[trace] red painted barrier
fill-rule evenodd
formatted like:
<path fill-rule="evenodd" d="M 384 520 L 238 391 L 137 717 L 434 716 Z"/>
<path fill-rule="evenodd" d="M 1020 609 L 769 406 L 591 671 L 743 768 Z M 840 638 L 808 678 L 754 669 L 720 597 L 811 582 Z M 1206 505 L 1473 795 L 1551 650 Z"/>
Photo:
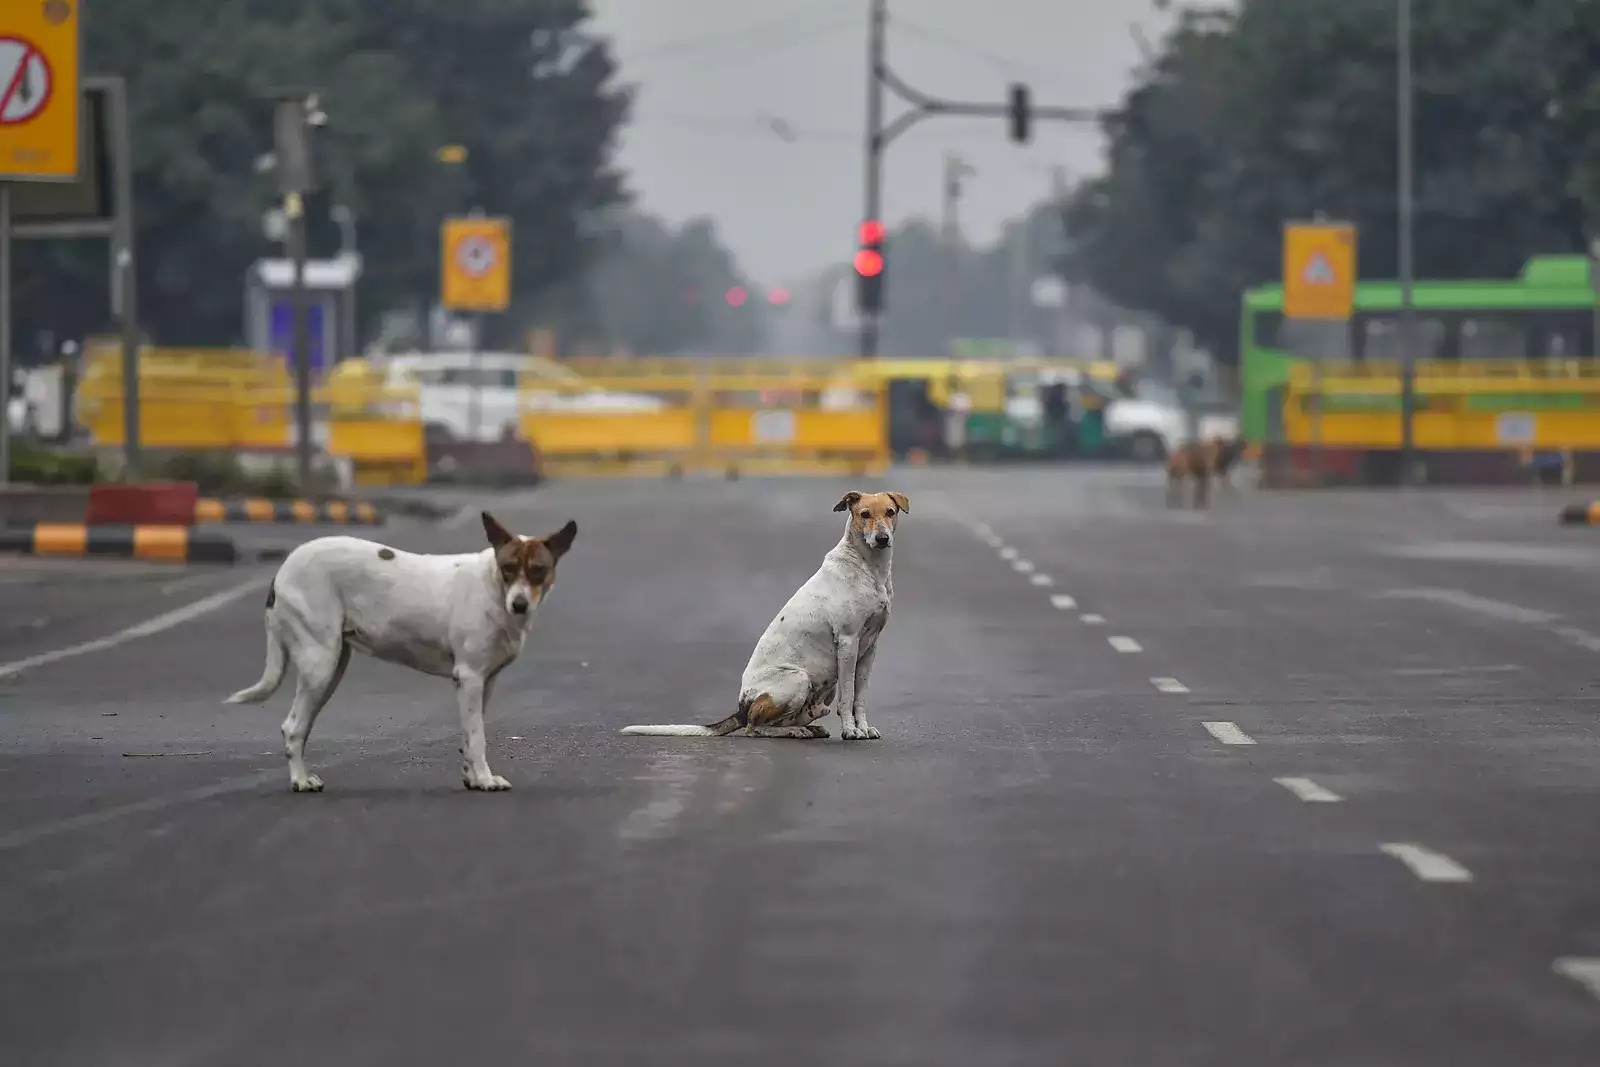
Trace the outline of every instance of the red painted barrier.
<path fill-rule="evenodd" d="M 194 524 L 198 487 L 194 482 L 172 482 L 123 485 L 96 485 L 91 488 L 85 521 L 87 525 L 148 525 L 189 526 Z"/>

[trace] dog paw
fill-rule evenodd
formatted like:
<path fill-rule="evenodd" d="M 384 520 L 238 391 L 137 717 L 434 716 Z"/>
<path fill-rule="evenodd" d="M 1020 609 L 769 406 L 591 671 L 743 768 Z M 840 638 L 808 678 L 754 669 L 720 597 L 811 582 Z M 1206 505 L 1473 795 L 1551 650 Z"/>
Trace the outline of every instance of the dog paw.
<path fill-rule="evenodd" d="M 468 790 L 487 791 L 505 791 L 511 788 L 510 782 L 502 776 L 492 774 L 480 777 L 470 775 L 463 778 L 464 785 Z"/>
<path fill-rule="evenodd" d="M 317 775 L 307 775 L 303 778 L 291 780 L 292 791 L 298 793 L 311 793 L 323 791 L 324 786 L 322 780 Z"/>
<path fill-rule="evenodd" d="M 863 740 L 868 739 L 868 735 L 867 731 L 856 726 L 851 725 L 842 729 L 840 736 L 842 740 Z"/>
<path fill-rule="evenodd" d="M 866 725 L 861 728 L 861 739 L 872 740 L 878 740 L 882 738 L 881 732 L 877 728 L 870 725 Z"/>
<path fill-rule="evenodd" d="M 816 739 L 825 739 L 830 737 L 829 731 L 824 727 L 817 725 L 809 725 L 807 728 L 810 737 Z"/>

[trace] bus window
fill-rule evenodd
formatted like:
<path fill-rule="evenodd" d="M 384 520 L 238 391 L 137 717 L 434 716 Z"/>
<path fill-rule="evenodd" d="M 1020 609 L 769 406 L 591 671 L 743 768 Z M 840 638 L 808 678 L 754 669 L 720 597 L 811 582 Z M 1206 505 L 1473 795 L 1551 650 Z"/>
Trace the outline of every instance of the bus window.
<path fill-rule="evenodd" d="M 1502 317 L 1486 317 L 1474 316 L 1462 320 L 1460 327 L 1460 351 L 1453 354 L 1463 359 L 1523 359 L 1528 357 L 1526 324 Z"/>

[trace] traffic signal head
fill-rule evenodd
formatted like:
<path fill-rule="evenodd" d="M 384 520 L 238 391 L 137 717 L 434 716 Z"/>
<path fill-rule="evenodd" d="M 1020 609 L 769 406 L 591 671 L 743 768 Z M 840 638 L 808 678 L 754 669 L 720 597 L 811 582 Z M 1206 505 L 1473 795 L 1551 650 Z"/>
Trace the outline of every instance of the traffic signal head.
<path fill-rule="evenodd" d="M 1027 143 L 1030 137 L 1031 111 L 1030 92 L 1027 84 L 1015 83 L 1010 86 L 1009 117 L 1011 140 L 1017 143 Z"/>
<path fill-rule="evenodd" d="M 884 249 L 885 228 L 880 220 L 864 220 L 858 227 L 858 247 L 852 263 L 857 279 L 857 304 L 860 313 L 875 314 L 882 311 L 885 264 Z"/>

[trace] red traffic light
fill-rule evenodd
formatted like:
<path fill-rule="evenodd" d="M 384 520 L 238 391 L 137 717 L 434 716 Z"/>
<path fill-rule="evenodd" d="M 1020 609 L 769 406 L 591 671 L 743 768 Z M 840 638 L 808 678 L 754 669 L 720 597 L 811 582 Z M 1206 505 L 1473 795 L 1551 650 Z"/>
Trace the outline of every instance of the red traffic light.
<path fill-rule="evenodd" d="M 856 272 L 863 277 L 874 277 L 882 273 L 884 266 L 883 256 L 880 252 L 870 249 L 862 249 L 856 253 L 853 262 Z"/>
<path fill-rule="evenodd" d="M 868 220 L 861 223 L 858 229 L 859 244 L 870 246 L 881 244 L 885 236 L 885 228 L 879 220 Z"/>
<path fill-rule="evenodd" d="M 769 303 L 776 306 L 783 306 L 789 303 L 791 295 L 788 289 L 781 287 L 775 287 L 769 291 L 768 298 Z"/>
<path fill-rule="evenodd" d="M 730 306 L 736 308 L 743 306 L 747 302 L 748 295 L 745 289 L 741 286 L 733 286 L 728 289 L 725 294 L 726 303 Z"/>

